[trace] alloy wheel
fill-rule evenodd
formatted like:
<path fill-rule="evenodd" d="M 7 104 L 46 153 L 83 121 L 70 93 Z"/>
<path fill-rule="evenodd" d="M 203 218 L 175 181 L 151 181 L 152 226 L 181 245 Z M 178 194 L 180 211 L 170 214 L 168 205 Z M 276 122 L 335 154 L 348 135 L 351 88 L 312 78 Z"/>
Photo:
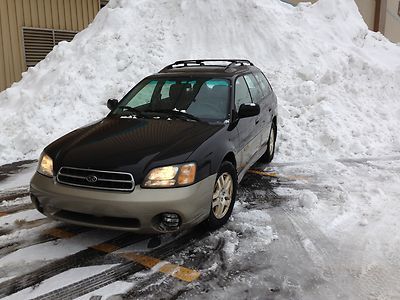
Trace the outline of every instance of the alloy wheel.
<path fill-rule="evenodd" d="M 232 200 L 233 192 L 233 181 L 232 177 L 229 173 L 225 172 L 226 173 L 221 174 L 215 184 L 214 189 L 212 205 L 212 209 L 214 216 L 218 219 L 222 219 L 227 213 L 229 209 Z"/>

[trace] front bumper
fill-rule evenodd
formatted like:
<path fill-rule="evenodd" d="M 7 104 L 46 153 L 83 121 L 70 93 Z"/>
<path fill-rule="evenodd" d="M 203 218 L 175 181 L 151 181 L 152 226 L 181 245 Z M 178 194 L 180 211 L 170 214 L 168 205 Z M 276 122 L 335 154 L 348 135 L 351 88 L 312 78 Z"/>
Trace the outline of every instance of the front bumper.
<path fill-rule="evenodd" d="M 163 189 L 143 189 L 137 185 L 134 191 L 129 193 L 124 192 L 108 191 L 74 187 L 58 183 L 55 179 L 36 173 L 31 180 L 30 188 L 32 201 L 38 210 L 51 218 L 79 225 L 112 229 L 126 230 L 141 233 L 152 233 L 167 232 L 160 226 L 161 214 L 166 213 L 176 213 L 181 219 L 179 229 L 190 227 L 195 225 L 206 219 L 210 211 L 213 190 L 216 174 L 212 175 L 193 185 L 186 187 Z"/>

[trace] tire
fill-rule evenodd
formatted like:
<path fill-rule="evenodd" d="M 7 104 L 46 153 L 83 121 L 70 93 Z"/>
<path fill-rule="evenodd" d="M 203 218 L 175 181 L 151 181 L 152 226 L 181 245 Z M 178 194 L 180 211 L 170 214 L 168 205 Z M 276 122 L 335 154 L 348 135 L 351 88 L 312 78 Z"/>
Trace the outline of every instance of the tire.
<path fill-rule="evenodd" d="M 273 160 L 275 151 L 275 146 L 277 134 L 277 127 L 275 121 L 274 121 L 271 127 L 271 128 L 267 144 L 268 144 L 268 146 L 266 152 L 260 157 L 259 161 L 263 163 L 269 163 Z"/>
<path fill-rule="evenodd" d="M 232 163 L 225 161 L 221 165 L 216 180 L 213 191 L 213 195 L 211 201 L 210 213 L 208 218 L 206 221 L 207 229 L 214 230 L 224 225 L 229 219 L 232 213 L 236 197 L 238 182 L 236 170 Z M 229 198 L 230 193 L 230 200 L 228 206 L 226 202 L 221 202 Z M 232 185 L 229 191 L 229 183 L 229 177 Z M 221 190 L 222 183 L 226 184 Z"/>

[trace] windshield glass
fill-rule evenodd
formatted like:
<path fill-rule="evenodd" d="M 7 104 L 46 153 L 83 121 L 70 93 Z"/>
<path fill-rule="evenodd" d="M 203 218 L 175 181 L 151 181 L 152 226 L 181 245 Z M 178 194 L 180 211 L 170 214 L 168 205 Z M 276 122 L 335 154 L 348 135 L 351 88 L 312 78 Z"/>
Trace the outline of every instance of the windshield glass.
<path fill-rule="evenodd" d="M 137 114 L 144 113 L 158 112 L 168 114 L 169 111 L 174 112 L 173 116 L 180 112 L 187 115 L 191 115 L 199 119 L 212 120 L 226 120 L 229 106 L 229 81 L 225 79 L 201 78 L 194 78 L 162 78 L 146 79 L 128 93 L 121 101 L 118 106 L 112 113 L 120 115 L 127 111 L 130 111 Z"/>

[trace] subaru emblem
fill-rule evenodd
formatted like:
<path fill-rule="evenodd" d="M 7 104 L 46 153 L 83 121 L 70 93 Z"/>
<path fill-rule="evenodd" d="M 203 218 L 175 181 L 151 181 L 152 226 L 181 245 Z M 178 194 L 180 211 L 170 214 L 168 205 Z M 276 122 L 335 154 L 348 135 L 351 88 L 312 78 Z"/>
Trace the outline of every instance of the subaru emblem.
<path fill-rule="evenodd" d="M 98 178 L 94 175 L 90 175 L 86 177 L 86 181 L 90 183 L 94 183 L 98 181 Z"/>

